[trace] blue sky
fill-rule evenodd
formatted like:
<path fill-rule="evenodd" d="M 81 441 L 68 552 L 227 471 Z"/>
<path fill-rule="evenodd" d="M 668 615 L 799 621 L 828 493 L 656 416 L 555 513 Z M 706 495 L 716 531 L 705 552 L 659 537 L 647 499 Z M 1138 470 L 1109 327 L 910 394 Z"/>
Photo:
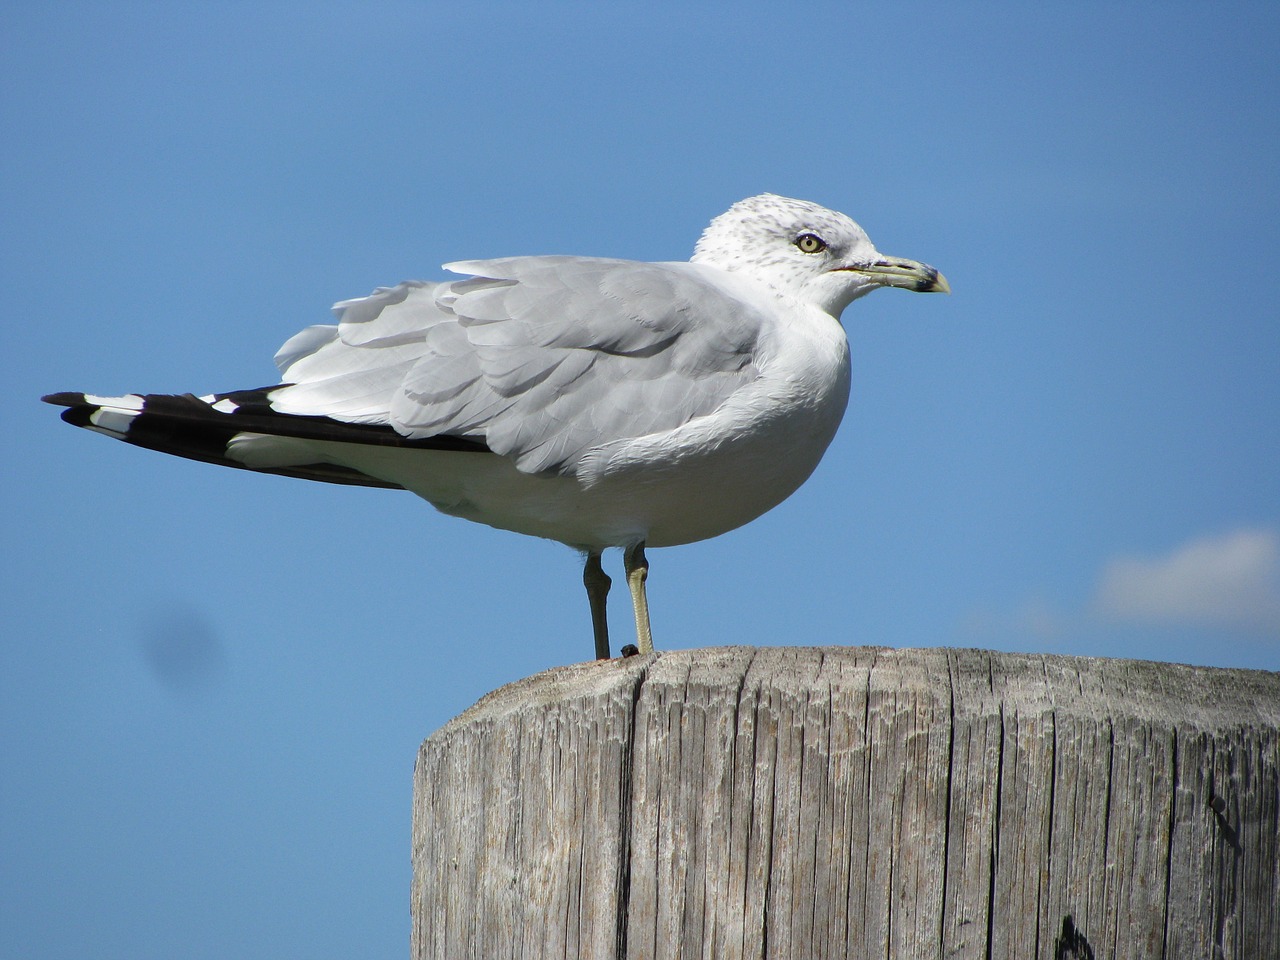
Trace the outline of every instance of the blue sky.
<path fill-rule="evenodd" d="M 883 252 L 934 263 L 954 288 L 949 298 L 880 291 L 845 312 L 854 355 L 854 394 L 840 434 L 808 485 L 757 523 L 714 541 L 650 553 L 654 636 L 660 649 L 743 644 L 960 646 L 1280 669 L 1280 319 L 1275 303 L 1280 209 L 1280 9 L 1273 4 L 870 5 L 717 5 L 153 4 L 10 4 L 0 18 L 2 280 L 6 305 L 0 671 L 0 957 L 403 957 L 408 941 L 410 784 L 416 747 L 432 730 L 502 683 L 592 654 L 577 557 L 566 548 L 444 518 L 410 495 L 257 476 L 160 456 L 69 428 L 36 399 L 51 390 L 205 392 L 272 383 L 276 346 L 339 301 L 406 278 L 437 278 L 445 261 L 531 252 L 685 259 L 705 223 L 735 200 L 764 190 L 815 200 L 857 218 Z M 615 645 L 631 630 L 629 606 L 614 595 Z"/>

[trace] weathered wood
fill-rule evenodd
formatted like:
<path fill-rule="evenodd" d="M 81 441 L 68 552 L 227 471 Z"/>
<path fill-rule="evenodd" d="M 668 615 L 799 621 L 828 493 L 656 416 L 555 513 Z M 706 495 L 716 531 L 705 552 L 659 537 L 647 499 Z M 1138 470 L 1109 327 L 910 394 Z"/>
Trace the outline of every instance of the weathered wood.
<path fill-rule="evenodd" d="M 815 958 L 1118 958 L 1280 958 L 1280 674 L 1127 661 L 950 650 L 725 648 L 674 652 L 559 668 L 513 684 L 486 697 L 424 742 L 415 773 L 413 922 L 414 958 Z"/>

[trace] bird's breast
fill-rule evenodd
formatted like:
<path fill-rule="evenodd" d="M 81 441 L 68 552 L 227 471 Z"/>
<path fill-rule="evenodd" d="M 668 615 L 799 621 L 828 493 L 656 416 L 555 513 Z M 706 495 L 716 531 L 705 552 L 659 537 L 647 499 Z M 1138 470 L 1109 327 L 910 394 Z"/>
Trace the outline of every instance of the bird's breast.
<path fill-rule="evenodd" d="M 651 546 L 675 545 L 715 537 L 755 519 L 787 498 L 811 475 L 834 436 L 847 406 L 850 383 L 848 343 L 838 325 L 828 317 L 830 329 L 789 331 L 785 348 L 771 353 L 766 344 L 758 360 L 758 375 L 715 411 L 665 433 L 639 438 L 610 451 L 608 458 L 589 465 L 595 472 L 586 472 L 586 497 L 612 513 L 612 523 L 627 528 L 614 531 L 615 540 L 643 538 Z"/>

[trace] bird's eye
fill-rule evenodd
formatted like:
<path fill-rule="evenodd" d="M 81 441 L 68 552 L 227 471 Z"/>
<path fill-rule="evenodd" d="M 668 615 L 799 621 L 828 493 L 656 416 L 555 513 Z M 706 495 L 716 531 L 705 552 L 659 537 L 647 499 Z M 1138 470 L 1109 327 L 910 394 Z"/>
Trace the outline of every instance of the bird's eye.
<path fill-rule="evenodd" d="M 807 254 L 812 254 L 821 252 L 827 248 L 826 242 L 816 235 L 811 233 L 802 233 L 793 241 L 799 250 Z"/>

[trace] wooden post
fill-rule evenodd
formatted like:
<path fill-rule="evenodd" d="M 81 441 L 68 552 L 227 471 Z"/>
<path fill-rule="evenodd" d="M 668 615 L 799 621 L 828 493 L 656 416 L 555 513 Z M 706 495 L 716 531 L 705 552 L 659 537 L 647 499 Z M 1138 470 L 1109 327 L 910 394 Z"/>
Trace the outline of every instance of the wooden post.
<path fill-rule="evenodd" d="M 938 649 L 821 648 L 720 648 L 672 652 L 554 669 L 498 690 L 430 737 L 421 748 L 414 780 L 413 960 L 525 958 L 994 958 L 1056 960 L 1276 960 L 1280 950 L 1280 674 L 1144 662 Z"/>

